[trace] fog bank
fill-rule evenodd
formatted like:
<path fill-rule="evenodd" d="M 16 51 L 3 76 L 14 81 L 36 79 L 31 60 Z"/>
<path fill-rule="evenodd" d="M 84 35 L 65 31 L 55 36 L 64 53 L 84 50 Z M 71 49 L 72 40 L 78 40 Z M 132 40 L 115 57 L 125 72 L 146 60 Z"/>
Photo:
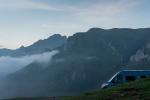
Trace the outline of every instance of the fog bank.
<path fill-rule="evenodd" d="M 50 61 L 54 55 L 58 53 L 58 51 L 54 50 L 56 51 L 47 52 L 40 54 L 29 55 L 21 57 L 14 57 L 6 56 L 0 57 L 0 78 L 14 72 L 35 61 L 39 62 L 40 63 L 45 63 L 45 64 L 49 62 L 50 62 Z"/>

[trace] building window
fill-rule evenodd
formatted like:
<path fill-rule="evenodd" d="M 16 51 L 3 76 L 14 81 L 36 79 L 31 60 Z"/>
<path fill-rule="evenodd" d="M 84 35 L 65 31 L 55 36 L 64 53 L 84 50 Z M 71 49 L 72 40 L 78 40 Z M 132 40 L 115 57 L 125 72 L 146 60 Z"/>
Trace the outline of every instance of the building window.
<path fill-rule="evenodd" d="M 146 78 L 146 76 L 141 76 L 141 78 Z"/>
<path fill-rule="evenodd" d="M 128 82 L 133 81 L 137 78 L 134 76 L 126 76 L 126 81 Z"/>

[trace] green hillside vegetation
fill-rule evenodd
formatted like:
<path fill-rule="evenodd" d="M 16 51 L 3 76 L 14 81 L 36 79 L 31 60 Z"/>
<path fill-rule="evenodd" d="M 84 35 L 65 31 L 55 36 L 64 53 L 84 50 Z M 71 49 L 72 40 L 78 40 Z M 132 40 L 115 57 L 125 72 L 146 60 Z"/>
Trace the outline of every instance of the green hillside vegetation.
<path fill-rule="evenodd" d="M 114 87 L 105 89 L 101 89 L 94 92 L 85 93 L 84 95 L 72 97 L 65 97 L 64 100 L 150 100 L 150 79 L 146 79 L 142 80 L 138 80 L 133 82 L 129 82 L 129 83 Z"/>
<path fill-rule="evenodd" d="M 39 97 L 33 98 L 35 97 L 27 98 L 21 98 L 5 99 L 8 100 L 150 100 L 150 78 L 146 79 L 138 80 L 137 81 L 131 82 L 121 85 L 115 87 L 111 87 L 106 89 L 100 89 L 93 92 L 88 92 L 80 96 L 64 97 L 60 98 L 62 97 Z"/>

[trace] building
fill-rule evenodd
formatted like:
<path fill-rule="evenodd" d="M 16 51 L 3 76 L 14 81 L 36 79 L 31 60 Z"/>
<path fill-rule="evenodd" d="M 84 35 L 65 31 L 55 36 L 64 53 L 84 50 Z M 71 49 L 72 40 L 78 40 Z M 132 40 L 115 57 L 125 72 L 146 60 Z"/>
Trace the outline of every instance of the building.
<path fill-rule="evenodd" d="M 111 77 L 109 81 L 108 79 L 108 82 L 102 84 L 101 88 L 105 88 L 118 85 L 118 84 L 122 84 L 128 82 L 133 81 L 138 79 L 150 77 L 150 70 L 121 70 L 123 71 L 117 72 L 113 77 L 112 75 L 112 79 Z"/>

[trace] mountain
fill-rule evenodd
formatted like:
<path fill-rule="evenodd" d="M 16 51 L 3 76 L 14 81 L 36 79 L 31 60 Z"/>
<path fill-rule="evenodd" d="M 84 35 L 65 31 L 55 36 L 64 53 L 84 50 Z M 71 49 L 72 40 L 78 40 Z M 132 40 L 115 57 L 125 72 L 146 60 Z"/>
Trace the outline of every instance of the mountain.
<path fill-rule="evenodd" d="M 0 49 L 0 56 L 7 56 L 12 55 L 10 54 L 14 51 L 9 49 L 3 48 L 5 49 Z"/>
<path fill-rule="evenodd" d="M 108 29 L 93 28 L 85 32 L 80 32 L 73 35 L 68 38 L 66 43 L 60 47 L 56 48 L 56 50 L 59 50 L 59 53 L 53 57 L 52 61 L 47 65 L 35 62 L 14 73 L 13 73 L 6 77 L 3 86 L 4 91 L 0 92 L 0 96 L 7 96 L 11 97 L 16 96 L 55 96 L 70 95 L 74 95 L 79 94 L 83 92 L 88 91 L 99 88 L 101 84 L 106 81 L 115 73 L 120 70 L 125 69 L 150 69 L 149 64 L 150 66 L 150 50 L 149 46 L 150 42 L 149 37 L 150 39 L 150 28 L 136 29 L 129 29 L 125 28 L 119 29 L 120 28 Z M 5 87 L 9 87 L 9 94 Z"/>
<path fill-rule="evenodd" d="M 18 57 L 28 55 L 39 54 L 44 52 L 49 51 L 63 45 L 64 44 L 65 44 L 67 39 L 66 36 L 62 36 L 58 34 L 55 34 L 46 39 L 42 40 L 40 40 L 36 42 L 31 45 L 26 47 L 22 46 L 19 48 L 15 50 L 4 49 L 0 49 L 0 56 L 9 56 Z"/>

